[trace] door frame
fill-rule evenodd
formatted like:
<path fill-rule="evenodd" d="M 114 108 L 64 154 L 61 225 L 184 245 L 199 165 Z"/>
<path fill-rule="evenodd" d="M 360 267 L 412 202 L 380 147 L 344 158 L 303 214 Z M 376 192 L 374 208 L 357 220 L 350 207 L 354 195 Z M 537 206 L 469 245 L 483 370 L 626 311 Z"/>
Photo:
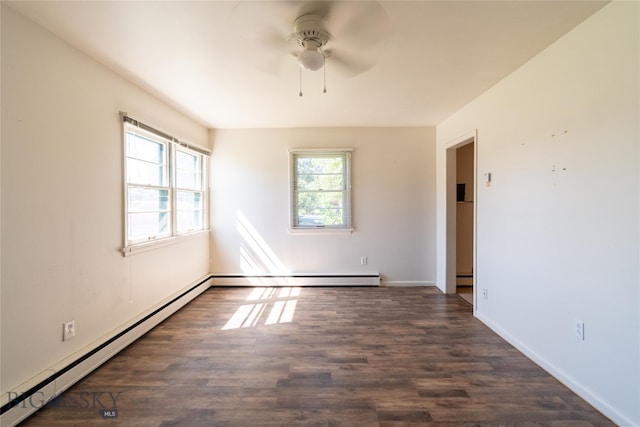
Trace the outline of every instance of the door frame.
<path fill-rule="evenodd" d="M 474 182 L 473 191 L 473 275 L 473 306 L 475 312 L 477 305 L 477 294 L 476 290 L 477 280 L 477 240 L 478 178 L 478 144 L 477 131 L 475 130 L 450 141 L 445 147 L 446 156 L 445 169 L 445 184 L 446 190 L 444 224 L 445 237 L 444 241 L 445 245 L 444 252 L 445 259 L 444 280 L 446 293 L 455 293 L 457 285 L 456 256 L 456 233 L 457 193 L 456 189 L 457 179 L 457 162 L 456 149 L 474 142 L 473 167 Z"/>

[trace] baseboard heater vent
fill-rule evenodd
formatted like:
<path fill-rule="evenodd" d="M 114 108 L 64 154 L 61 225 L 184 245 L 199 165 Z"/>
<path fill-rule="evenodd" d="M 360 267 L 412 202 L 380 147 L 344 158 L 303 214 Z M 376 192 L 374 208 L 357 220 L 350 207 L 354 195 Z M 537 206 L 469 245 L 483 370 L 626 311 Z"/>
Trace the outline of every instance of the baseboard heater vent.
<path fill-rule="evenodd" d="M 324 275 L 304 274 L 282 275 L 232 275 L 214 274 L 212 277 L 212 286 L 240 286 L 283 287 L 338 286 L 380 286 L 380 274 L 354 275 Z"/>

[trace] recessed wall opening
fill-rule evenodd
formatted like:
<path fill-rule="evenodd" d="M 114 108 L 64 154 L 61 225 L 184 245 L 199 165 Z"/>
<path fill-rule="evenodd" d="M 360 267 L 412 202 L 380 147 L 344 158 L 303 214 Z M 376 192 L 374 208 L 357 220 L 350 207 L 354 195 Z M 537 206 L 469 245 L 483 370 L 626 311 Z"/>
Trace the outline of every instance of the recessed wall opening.
<path fill-rule="evenodd" d="M 474 273 L 474 200 L 475 196 L 474 161 L 475 142 L 473 140 L 455 149 L 456 153 L 456 247 L 455 255 L 456 264 L 456 293 L 473 305 Z"/>
<path fill-rule="evenodd" d="M 476 226 L 475 214 L 476 210 L 476 159 L 477 145 L 475 132 L 452 142 L 446 150 L 446 262 L 445 278 L 447 293 L 456 293 L 475 307 L 475 285 L 476 279 L 475 264 L 476 244 L 475 246 Z"/>

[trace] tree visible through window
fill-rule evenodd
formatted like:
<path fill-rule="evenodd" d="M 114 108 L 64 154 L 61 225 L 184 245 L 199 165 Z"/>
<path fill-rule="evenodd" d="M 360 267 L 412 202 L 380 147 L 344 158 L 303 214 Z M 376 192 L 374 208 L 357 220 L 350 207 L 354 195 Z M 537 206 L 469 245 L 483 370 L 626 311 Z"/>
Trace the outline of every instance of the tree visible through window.
<path fill-rule="evenodd" d="M 292 228 L 351 228 L 351 220 L 350 197 L 351 190 L 350 179 L 350 162 L 351 154 L 349 150 L 331 151 L 306 151 L 298 150 L 292 152 Z"/>

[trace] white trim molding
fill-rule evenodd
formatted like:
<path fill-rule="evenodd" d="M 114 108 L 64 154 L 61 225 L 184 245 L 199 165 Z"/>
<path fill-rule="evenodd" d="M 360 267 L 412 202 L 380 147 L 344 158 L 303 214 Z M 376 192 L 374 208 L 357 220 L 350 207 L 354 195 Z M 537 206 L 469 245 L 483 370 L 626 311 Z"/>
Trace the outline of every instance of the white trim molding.
<path fill-rule="evenodd" d="M 380 275 L 376 273 L 369 274 L 340 274 L 330 275 L 308 274 L 274 275 L 270 275 L 212 274 L 212 286 L 238 286 L 261 287 L 300 287 L 323 286 L 380 286 Z"/>
<path fill-rule="evenodd" d="M 391 281 L 383 280 L 380 286 L 391 287 L 435 287 L 437 282 L 433 281 Z"/>

